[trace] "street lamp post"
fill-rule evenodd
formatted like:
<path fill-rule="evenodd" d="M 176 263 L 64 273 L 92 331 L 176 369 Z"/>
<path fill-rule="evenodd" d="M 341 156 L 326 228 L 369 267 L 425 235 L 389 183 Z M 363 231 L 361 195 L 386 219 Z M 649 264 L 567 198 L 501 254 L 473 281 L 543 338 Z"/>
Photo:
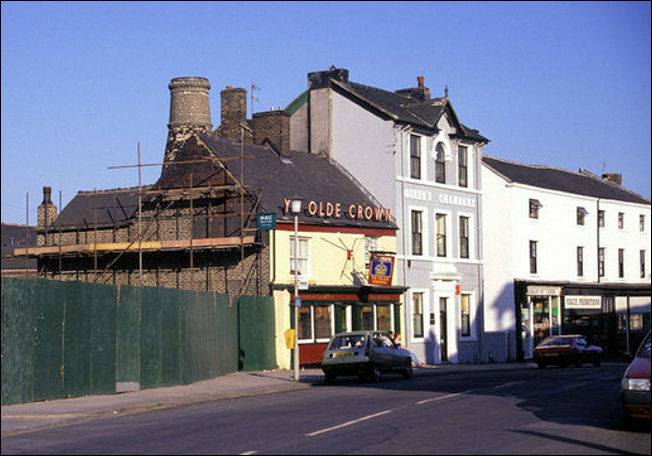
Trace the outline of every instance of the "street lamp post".
<path fill-rule="evenodd" d="M 299 357 L 298 334 L 299 329 L 298 326 L 298 309 L 297 305 L 299 296 L 298 291 L 298 216 L 301 210 L 302 200 L 299 198 L 294 198 L 291 202 L 291 210 L 294 216 L 294 323 L 295 335 L 293 360 L 294 374 L 294 380 L 298 382 L 299 380 Z"/>

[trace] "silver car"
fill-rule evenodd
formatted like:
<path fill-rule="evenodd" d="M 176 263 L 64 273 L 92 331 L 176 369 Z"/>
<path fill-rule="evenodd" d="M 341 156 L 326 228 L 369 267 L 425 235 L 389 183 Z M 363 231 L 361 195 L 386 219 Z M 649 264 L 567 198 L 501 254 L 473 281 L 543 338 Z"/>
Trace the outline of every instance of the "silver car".
<path fill-rule="evenodd" d="M 356 331 L 337 334 L 332 337 L 324 353 L 321 365 L 327 383 L 333 383 L 338 376 L 345 376 L 356 375 L 362 380 L 379 381 L 383 373 L 392 372 L 402 373 L 405 379 L 411 378 L 413 372 L 411 355 L 409 351 L 401 348 L 393 341 L 385 331 Z"/>

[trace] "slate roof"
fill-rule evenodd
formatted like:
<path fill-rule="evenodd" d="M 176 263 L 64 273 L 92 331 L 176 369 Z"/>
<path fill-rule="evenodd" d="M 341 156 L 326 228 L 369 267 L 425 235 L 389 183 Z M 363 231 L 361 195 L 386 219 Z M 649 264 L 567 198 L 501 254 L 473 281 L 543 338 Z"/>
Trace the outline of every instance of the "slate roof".
<path fill-rule="evenodd" d="M 284 214 L 284 206 L 283 199 L 299 196 L 304 199 L 304 209 L 308 201 L 342 203 L 343 212 L 351 204 L 375 207 L 382 207 L 378 202 L 340 168 L 337 164 L 317 155 L 293 151 L 288 158 L 282 158 L 269 145 L 244 145 L 244 182 L 246 186 L 262 190 L 262 203 L 261 212 L 273 212 L 277 214 L 277 220 L 293 220 L 293 216 Z M 353 220 L 347 217 L 325 219 L 304 215 L 299 217 L 302 222 L 330 224 L 334 226 L 347 226 L 375 228 L 396 228 L 395 222 L 381 222 L 362 220 Z M 240 157 L 240 145 L 226 140 L 199 133 L 198 136 L 214 155 L 220 158 Z M 240 160 L 224 161 L 225 165 L 236 178 L 240 179 Z"/>
<path fill-rule="evenodd" d="M 1 267 L 3 270 L 10 269 L 25 269 L 26 265 L 24 258 L 7 258 L 7 255 L 12 255 L 15 248 L 23 248 L 36 246 L 36 234 L 35 227 L 22 225 L 2 223 L 1 226 Z M 36 260 L 30 257 L 27 261 L 27 269 L 36 269 Z"/>
<path fill-rule="evenodd" d="M 540 165 L 529 165 L 501 159 L 489 156 L 482 156 L 483 163 L 509 181 L 537 187 L 591 197 L 629 202 L 649 205 L 650 201 L 639 195 L 619 185 L 605 180 L 598 176 L 583 170 L 579 172 L 574 172 L 559 168 Z"/>
<path fill-rule="evenodd" d="M 74 227 L 91 228 L 95 226 L 95 217 L 94 208 L 97 208 L 97 227 L 118 225 L 119 226 L 127 222 L 138 211 L 138 187 L 93 191 L 80 191 L 65 207 L 60 213 L 54 223 L 54 228 L 69 229 Z M 142 186 L 142 190 L 147 190 L 151 186 Z"/>
<path fill-rule="evenodd" d="M 358 98 L 362 102 L 368 104 L 370 108 L 377 110 L 399 123 L 406 123 L 430 130 L 434 130 L 438 121 L 443 114 L 448 109 L 453 121 L 459 128 L 458 135 L 476 142 L 489 142 L 487 138 L 479 134 L 478 130 L 472 129 L 462 124 L 457 117 L 448 98 L 434 98 L 428 101 L 422 101 L 404 92 L 400 93 L 392 92 L 350 81 L 345 82 L 331 79 L 332 86 Z"/>

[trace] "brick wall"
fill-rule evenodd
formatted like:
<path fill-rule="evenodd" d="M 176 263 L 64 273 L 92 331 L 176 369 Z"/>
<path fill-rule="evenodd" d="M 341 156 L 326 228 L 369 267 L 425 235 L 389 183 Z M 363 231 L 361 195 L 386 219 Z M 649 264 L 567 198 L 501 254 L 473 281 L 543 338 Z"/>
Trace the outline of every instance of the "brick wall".
<path fill-rule="evenodd" d="M 253 114 L 252 123 L 252 128 L 254 131 L 254 143 L 261 144 L 267 139 L 280 155 L 285 157 L 289 157 L 290 151 L 290 116 L 283 111 L 267 111 Z"/>

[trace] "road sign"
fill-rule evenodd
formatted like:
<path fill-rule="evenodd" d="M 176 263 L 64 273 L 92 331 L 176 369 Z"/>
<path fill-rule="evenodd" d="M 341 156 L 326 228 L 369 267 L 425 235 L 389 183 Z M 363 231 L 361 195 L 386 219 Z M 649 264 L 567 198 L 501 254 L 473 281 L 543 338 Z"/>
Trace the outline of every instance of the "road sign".
<path fill-rule="evenodd" d="M 302 303 L 301 298 L 300 296 L 296 296 L 294 299 L 294 304 L 297 308 L 301 307 Z"/>

